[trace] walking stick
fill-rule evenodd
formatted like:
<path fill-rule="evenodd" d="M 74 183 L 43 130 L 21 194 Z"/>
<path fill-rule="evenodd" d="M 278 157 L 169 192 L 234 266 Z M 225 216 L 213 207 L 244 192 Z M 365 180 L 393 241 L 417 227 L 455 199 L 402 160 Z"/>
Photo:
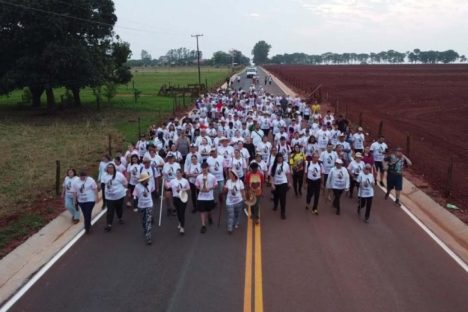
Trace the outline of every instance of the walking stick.
<path fill-rule="evenodd" d="M 162 178 L 161 189 L 160 203 L 159 216 L 159 222 L 158 224 L 160 228 L 161 226 L 162 210 L 164 194 L 164 186 L 165 180 L 164 182 L 164 177 Z"/>

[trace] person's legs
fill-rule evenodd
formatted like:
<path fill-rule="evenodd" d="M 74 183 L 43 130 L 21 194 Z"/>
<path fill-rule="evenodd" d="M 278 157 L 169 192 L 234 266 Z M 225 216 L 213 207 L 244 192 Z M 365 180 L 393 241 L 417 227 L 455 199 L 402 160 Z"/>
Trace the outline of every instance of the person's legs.
<path fill-rule="evenodd" d="M 107 200 L 107 207 L 106 220 L 107 224 L 105 229 L 107 230 L 105 231 L 110 231 L 111 227 L 112 227 L 115 211 L 116 205 L 114 200 Z"/>
<path fill-rule="evenodd" d="M 277 210 L 279 202 L 280 197 L 279 196 L 279 185 L 275 185 L 275 187 L 274 191 L 271 192 L 273 192 L 274 206 L 273 210 Z"/>
<path fill-rule="evenodd" d="M 234 226 L 238 228 L 241 222 L 241 217 L 240 219 L 241 212 L 243 208 L 244 204 L 244 202 L 241 202 L 234 205 Z"/>
<path fill-rule="evenodd" d="M 309 179 L 306 180 L 307 184 L 306 201 L 306 209 L 309 209 L 309 205 L 313 195 L 313 190 L 314 184 L 313 186 L 313 181 Z"/>
<path fill-rule="evenodd" d="M 196 186 L 192 183 L 190 183 L 191 198 L 193 207 L 192 209 L 192 213 L 194 213 L 198 210 L 196 210 L 197 202 L 197 196 L 198 194 Z"/>
<path fill-rule="evenodd" d="M 280 193 L 279 196 L 281 211 L 281 218 L 284 219 L 286 218 L 286 201 L 287 189 L 288 185 L 286 183 L 281 185 L 280 184 L 280 189 L 277 191 Z"/>
<path fill-rule="evenodd" d="M 320 194 L 321 181 L 319 180 L 315 180 L 317 181 L 313 181 L 312 191 L 314 199 L 313 210 L 315 212 L 319 211 L 318 210 L 318 205 Z"/>
<path fill-rule="evenodd" d="M 115 210 L 120 223 L 123 223 L 122 216 L 123 218 L 123 206 L 124 198 L 122 198 L 115 201 Z"/>
<path fill-rule="evenodd" d="M 104 209 L 105 206 L 106 208 L 107 201 L 106 203 L 105 190 L 105 183 L 101 183 L 101 188 L 102 198 L 103 204 L 102 208 Z"/>
<path fill-rule="evenodd" d="M 229 232 L 233 230 L 234 222 L 234 206 L 232 205 L 226 205 L 227 219 L 227 229 Z"/>
<path fill-rule="evenodd" d="M 304 176 L 304 171 L 300 171 L 298 174 L 298 192 L 301 197 L 302 195 L 302 191 Z"/>
<path fill-rule="evenodd" d="M 298 182 L 299 184 L 298 174 L 295 172 L 294 172 L 292 177 L 293 179 L 293 185 L 294 191 L 296 196 L 298 196 Z"/>
<path fill-rule="evenodd" d="M 370 216 L 370 213 L 372 205 L 372 202 L 373 198 L 371 197 L 365 199 L 366 201 L 366 206 L 365 219 L 367 222 Z"/>
<path fill-rule="evenodd" d="M 65 207 L 70 213 L 74 222 L 78 221 L 80 219 L 80 215 L 79 210 L 77 210 L 74 204 L 74 202 L 73 197 L 65 196 L 64 200 L 65 202 Z"/>
<path fill-rule="evenodd" d="M 152 239 L 152 235 L 151 230 L 152 232 L 152 221 L 151 223 L 153 212 L 153 207 L 149 207 L 142 210 L 144 210 L 144 232 L 147 243 L 150 244 Z"/>
<path fill-rule="evenodd" d="M 92 210 L 93 208 L 95 203 L 93 202 L 87 202 L 83 203 L 79 203 L 79 207 L 81 208 L 83 214 L 84 222 L 84 227 L 87 232 L 89 232 L 91 225 Z"/>
<path fill-rule="evenodd" d="M 351 177 L 350 181 L 349 196 L 349 198 L 352 198 L 353 197 L 353 193 L 355 185 L 356 185 L 356 182 L 353 177 L 352 179 Z"/>
<path fill-rule="evenodd" d="M 333 204 L 334 202 L 334 206 L 336 209 L 336 214 L 339 215 L 340 213 L 340 198 L 343 192 L 343 190 L 341 189 L 333 189 L 334 195 L 334 199 Z"/>

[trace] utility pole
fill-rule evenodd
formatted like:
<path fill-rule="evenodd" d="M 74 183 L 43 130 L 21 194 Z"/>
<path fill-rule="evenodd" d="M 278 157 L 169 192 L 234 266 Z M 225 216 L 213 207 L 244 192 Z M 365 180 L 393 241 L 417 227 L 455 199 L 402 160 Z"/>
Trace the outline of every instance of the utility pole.
<path fill-rule="evenodd" d="M 201 84 L 201 80 L 200 63 L 200 59 L 199 42 L 199 37 L 201 37 L 204 35 L 202 34 L 194 34 L 196 35 L 191 35 L 191 37 L 195 37 L 196 38 L 197 48 L 197 57 L 198 73 L 198 77 L 199 87 Z"/>

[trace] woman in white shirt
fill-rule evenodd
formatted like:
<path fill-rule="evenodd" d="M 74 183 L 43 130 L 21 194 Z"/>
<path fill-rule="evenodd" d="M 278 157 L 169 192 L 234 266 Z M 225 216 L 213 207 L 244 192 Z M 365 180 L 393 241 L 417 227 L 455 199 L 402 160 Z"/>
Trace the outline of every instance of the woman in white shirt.
<path fill-rule="evenodd" d="M 362 208 L 366 206 L 365 216 L 364 220 L 367 224 L 369 219 L 372 205 L 372 202 L 374 194 L 374 187 L 375 181 L 374 177 L 372 173 L 372 166 L 369 164 L 365 164 L 364 171 L 360 173 L 357 179 L 357 182 L 359 185 L 358 195 L 360 199 L 358 209 L 357 211 L 359 215 Z"/>
<path fill-rule="evenodd" d="M 144 171 L 139 178 L 139 182 L 135 187 L 132 193 L 136 205 L 142 216 L 142 222 L 145 238 L 148 245 L 152 245 L 152 236 L 151 232 L 152 228 L 153 212 L 153 200 L 151 194 L 153 191 L 149 185 L 149 181 L 151 177 Z"/>
<path fill-rule="evenodd" d="M 126 172 L 127 176 L 126 177 L 128 182 L 128 189 L 127 206 L 132 206 L 131 202 L 130 204 L 130 199 L 132 195 L 133 191 L 135 187 L 138 183 L 138 181 L 140 174 L 140 170 L 141 166 L 139 163 L 139 159 L 138 155 L 134 154 L 130 157 L 130 163 L 128 164 Z"/>
<path fill-rule="evenodd" d="M 234 156 L 229 164 L 231 169 L 235 171 L 237 177 L 242 180 L 244 177 L 246 171 L 247 165 L 244 158 L 242 156 L 239 149 L 235 149 L 234 152 Z"/>
<path fill-rule="evenodd" d="M 74 198 L 73 194 L 72 185 L 79 179 L 76 175 L 76 170 L 72 168 L 67 170 L 67 175 L 64 180 L 63 184 L 62 193 L 62 197 L 64 200 L 64 204 L 65 208 L 69 211 L 72 217 L 72 222 L 75 224 L 79 222 L 80 217 L 80 213 L 78 207 L 74 203 Z"/>
<path fill-rule="evenodd" d="M 191 156 L 191 163 L 187 166 L 185 166 L 185 174 L 188 179 L 190 187 L 192 203 L 192 213 L 195 213 L 197 210 L 197 202 L 198 190 L 195 185 L 195 181 L 197 176 L 202 172 L 201 166 L 198 160 L 198 156 L 194 154 L 194 155 Z"/>
<path fill-rule="evenodd" d="M 333 207 L 337 208 L 336 209 L 336 214 L 340 216 L 340 198 L 343 192 L 349 190 L 350 182 L 350 178 L 347 169 L 343 167 L 343 161 L 340 159 L 336 159 L 335 163 L 335 167 L 332 168 L 329 173 L 326 184 L 327 189 L 332 189 L 334 194 Z"/>
<path fill-rule="evenodd" d="M 277 210 L 279 203 L 281 207 L 281 219 L 286 219 L 286 198 L 287 192 L 291 185 L 291 179 L 290 168 L 287 162 L 281 153 L 277 153 L 275 159 L 273 163 L 269 169 L 269 174 L 272 180 L 272 189 L 274 197 L 274 206 L 273 210 Z"/>
<path fill-rule="evenodd" d="M 305 173 L 307 181 L 306 209 L 309 209 L 309 207 L 312 197 L 314 197 L 314 201 L 313 205 L 312 210 L 314 214 L 318 214 L 318 204 L 320 196 L 321 181 L 321 177 L 323 172 L 323 168 L 319 161 L 319 153 L 312 153 L 312 160 L 306 164 Z"/>
<path fill-rule="evenodd" d="M 199 192 L 197 200 L 197 209 L 200 213 L 202 226 L 201 231 L 202 234 L 206 233 L 207 230 L 206 225 L 206 221 L 207 215 L 209 224 L 213 223 L 211 216 L 211 210 L 215 208 L 214 194 L 213 190 L 219 185 L 215 176 L 209 173 L 209 165 L 205 162 L 201 165 L 202 169 L 202 174 L 198 175 L 195 181 L 195 184 Z"/>
<path fill-rule="evenodd" d="M 100 187 L 102 192 L 103 205 L 103 209 L 106 205 L 105 190 L 104 192 L 105 185 L 102 181 L 102 177 L 106 170 L 107 166 L 107 164 L 111 162 L 111 157 L 108 155 L 103 155 L 103 156 L 100 163 L 99 164 L 99 172 L 97 182 L 100 183 Z"/>
<path fill-rule="evenodd" d="M 173 200 L 174 207 L 175 206 L 179 223 L 178 228 L 181 235 L 185 233 L 184 229 L 185 225 L 185 213 L 187 202 L 182 202 L 180 196 L 180 192 L 183 191 L 187 192 L 190 190 L 190 186 L 188 180 L 182 177 L 182 170 L 177 168 L 176 174 L 176 178 L 170 181 L 170 186 L 172 190 Z"/>
<path fill-rule="evenodd" d="M 125 196 L 127 191 L 127 187 L 128 183 L 127 180 L 123 174 L 117 171 L 114 164 L 111 163 L 107 165 L 106 171 L 103 175 L 101 180 L 105 185 L 104 192 L 105 192 L 107 207 L 108 208 L 106 216 L 107 221 L 107 225 L 105 229 L 107 232 L 111 231 L 114 217 L 114 213 L 116 213 L 120 224 L 124 223 L 122 218 L 123 214 L 123 205 Z"/>
<path fill-rule="evenodd" d="M 176 171 L 181 168 L 179 163 L 175 162 L 175 158 L 173 154 L 168 154 L 166 159 L 167 161 L 164 165 L 162 170 L 162 174 L 165 182 L 165 196 L 167 204 L 167 214 L 168 216 L 176 214 L 175 209 L 172 208 L 172 203 L 171 199 L 172 195 L 170 184 L 170 183 L 176 176 Z"/>
<path fill-rule="evenodd" d="M 233 227 L 237 229 L 240 224 L 241 214 L 244 204 L 245 197 L 244 184 L 239 178 L 234 170 L 230 169 L 229 172 L 229 178 L 226 182 L 224 187 L 224 191 L 227 195 L 226 196 L 227 224 L 227 230 L 230 235 L 233 231 Z"/>
<path fill-rule="evenodd" d="M 84 227 L 87 235 L 90 233 L 91 225 L 92 209 L 94 208 L 96 201 L 98 197 L 98 189 L 96 181 L 92 178 L 88 176 L 86 168 L 80 171 L 80 178 L 72 184 L 72 188 L 74 199 L 74 203 L 78 205 L 81 209 L 83 214 L 84 220 Z"/>

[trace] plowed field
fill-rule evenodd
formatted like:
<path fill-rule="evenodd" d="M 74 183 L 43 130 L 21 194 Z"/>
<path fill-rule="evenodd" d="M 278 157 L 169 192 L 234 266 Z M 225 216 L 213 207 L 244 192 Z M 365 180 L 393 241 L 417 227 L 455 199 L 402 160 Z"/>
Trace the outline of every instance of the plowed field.
<path fill-rule="evenodd" d="M 444 201 L 457 204 L 463 210 L 456 213 L 463 221 L 468 222 L 468 65 L 370 65 L 348 66 L 319 66 L 285 65 L 266 66 L 264 67 L 293 88 L 307 91 L 322 83 L 322 96 L 341 114 L 346 114 L 351 121 L 357 123 L 362 113 L 362 123 L 373 138 L 377 135 L 380 122 L 383 121 L 383 133 L 391 147 L 400 146 L 407 149 L 409 135 L 409 156 L 414 163 L 413 170 L 429 183 L 428 194 L 433 189 L 440 195 L 447 196 L 449 176 L 448 172 L 450 163 L 453 159 L 453 172 L 451 196 Z"/>

